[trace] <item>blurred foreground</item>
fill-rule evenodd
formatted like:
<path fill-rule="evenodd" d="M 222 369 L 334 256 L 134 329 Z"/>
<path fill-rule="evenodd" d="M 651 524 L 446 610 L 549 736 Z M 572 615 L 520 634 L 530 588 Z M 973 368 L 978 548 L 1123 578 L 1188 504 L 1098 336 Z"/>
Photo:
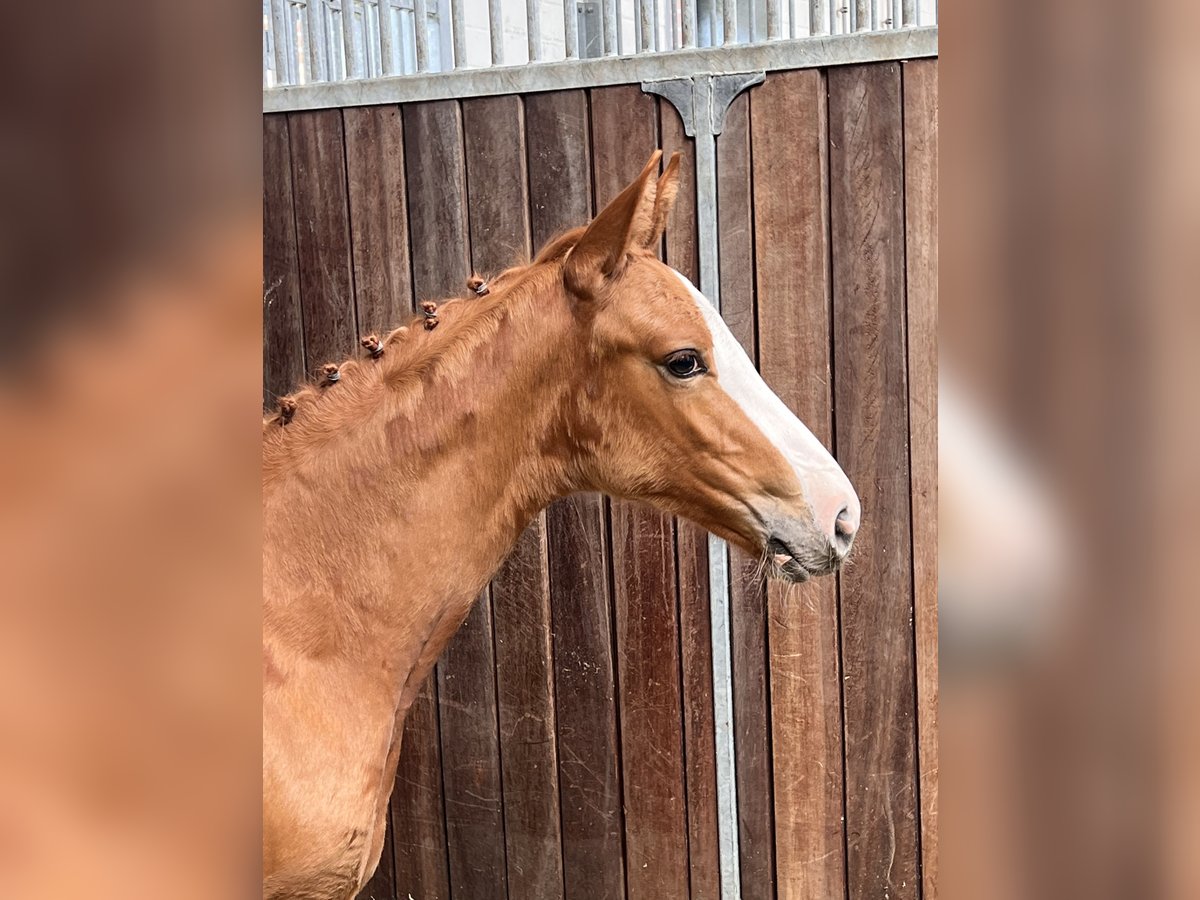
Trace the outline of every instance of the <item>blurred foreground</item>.
<path fill-rule="evenodd" d="M 942 13 L 941 549 L 941 868 L 945 896 L 974 899 L 1200 897 L 1200 735 L 1196 719 L 1198 574 L 1197 388 L 1200 384 L 1200 61 L 1195 4 L 1060 3 L 959 5 Z M 200 9 L 178 4 L 55 5 L 56 21 L 12 22 L 4 54 L 7 118 L 0 143 L 2 350 L 0 421 L 6 461 L 0 480 L 0 897 L 228 897 L 256 893 L 259 792 L 258 440 L 262 296 L 259 216 L 258 10 L 221 1 Z"/>

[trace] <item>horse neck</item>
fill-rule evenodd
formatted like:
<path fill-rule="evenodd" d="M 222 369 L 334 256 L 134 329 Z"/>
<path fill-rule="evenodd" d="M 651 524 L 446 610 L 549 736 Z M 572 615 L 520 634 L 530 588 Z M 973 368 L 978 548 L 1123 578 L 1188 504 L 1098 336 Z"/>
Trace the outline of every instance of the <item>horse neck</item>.
<path fill-rule="evenodd" d="M 274 478 L 265 500 L 264 588 L 267 596 L 265 631 L 309 659 L 335 655 L 343 661 L 361 660 L 378 670 L 380 658 L 405 681 L 419 682 L 532 516 L 571 486 L 560 435 L 564 401 L 570 389 L 566 370 L 573 333 L 565 297 L 527 296 L 498 310 L 461 308 L 461 316 L 447 309 L 435 336 L 446 342 L 440 358 L 459 363 L 424 370 L 414 393 L 386 389 L 372 411 L 290 472 Z M 495 328 L 483 328 L 472 317 L 496 313 Z M 486 341 L 468 338 L 486 332 Z"/>

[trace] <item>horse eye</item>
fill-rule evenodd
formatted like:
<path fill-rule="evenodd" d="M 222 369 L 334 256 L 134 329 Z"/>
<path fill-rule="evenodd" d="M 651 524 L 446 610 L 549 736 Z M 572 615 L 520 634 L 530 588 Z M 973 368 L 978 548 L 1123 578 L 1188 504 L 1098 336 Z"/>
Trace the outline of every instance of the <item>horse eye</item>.
<path fill-rule="evenodd" d="M 672 376 L 682 379 L 692 378 L 708 371 L 703 364 L 698 354 L 693 350 L 682 350 L 672 354 L 663 363 Z"/>

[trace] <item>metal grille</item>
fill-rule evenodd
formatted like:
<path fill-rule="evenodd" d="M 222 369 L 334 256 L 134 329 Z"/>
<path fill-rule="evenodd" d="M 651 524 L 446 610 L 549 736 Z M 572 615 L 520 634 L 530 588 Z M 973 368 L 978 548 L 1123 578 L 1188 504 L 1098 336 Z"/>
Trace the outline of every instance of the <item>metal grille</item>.
<path fill-rule="evenodd" d="M 772 41 L 936 25 L 938 0 L 506 0 L 263 0 L 263 83 L 265 88 L 548 61 L 657 53 L 690 48 L 761 44 Z"/>

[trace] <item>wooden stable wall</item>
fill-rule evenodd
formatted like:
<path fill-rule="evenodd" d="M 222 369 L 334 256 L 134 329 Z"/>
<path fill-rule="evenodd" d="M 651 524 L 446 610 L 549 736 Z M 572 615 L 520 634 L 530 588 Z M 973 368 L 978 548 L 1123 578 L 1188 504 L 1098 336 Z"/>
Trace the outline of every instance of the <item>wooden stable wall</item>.
<path fill-rule="evenodd" d="M 790 587 L 753 581 L 752 561 L 734 553 L 732 611 L 740 866 L 743 898 L 932 898 L 936 896 L 936 473 L 937 61 L 924 60 L 775 73 L 733 103 L 718 145 L 722 294 L 725 317 L 774 389 L 834 451 L 863 498 L 863 523 L 852 562 L 839 578 Z M 446 652 L 408 719 L 383 863 L 363 896 L 392 900 L 716 899 L 719 891 L 707 550 L 700 529 L 631 503 L 581 495 L 557 503 L 531 525 Z M 493 272 L 525 256 L 563 228 L 583 223 L 638 172 L 654 147 L 685 152 L 685 184 L 663 249 L 668 263 L 697 278 L 693 150 L 672 107 L 632 86 L 273 115 L 264 117 L 264 403 L 322 364 L 354 354 L 358 336 L 408 320 L 416 300 L 459 294 L 470 271 Z"/>

